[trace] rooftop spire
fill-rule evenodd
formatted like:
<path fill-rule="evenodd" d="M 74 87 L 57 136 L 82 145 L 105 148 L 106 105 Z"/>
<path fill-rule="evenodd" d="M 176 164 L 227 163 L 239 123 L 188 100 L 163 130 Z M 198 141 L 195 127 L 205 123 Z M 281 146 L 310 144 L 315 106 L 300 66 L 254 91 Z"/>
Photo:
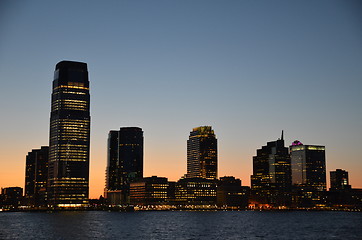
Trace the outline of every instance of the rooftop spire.
<path fill-rule="evenodd" d="M 281 140 L 284 140 L 284 136 L 283 129 L 281 135 Z"/>

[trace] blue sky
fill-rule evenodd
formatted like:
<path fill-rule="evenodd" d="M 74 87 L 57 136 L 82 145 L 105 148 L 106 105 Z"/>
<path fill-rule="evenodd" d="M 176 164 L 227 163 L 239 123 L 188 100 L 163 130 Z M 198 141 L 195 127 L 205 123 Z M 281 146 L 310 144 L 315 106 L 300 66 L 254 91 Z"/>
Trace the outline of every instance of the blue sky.
<path fill-rule="evenodd" d="M 186 141 L 192 128 L 202 125 L 212 125 L 219 141 L 219 176 L 234 175 L 249 185 L 254 152 L 268 141 L 276 140 L 284 128 L 287 146 L 297 138 L 305 144 L 326 145 L 328 171 L 342 168 L 349 171 L 352 186 L 362 188 L 361 165 L 362 129 L 362 6 L 360 1 L 156 1 L 15 1 L 3 0 L 0 4 L 0 108 L 1 112 L 0 139 L 0 186 L 22 185 L 27 151 L 48 144 L 51 83 L 55 64 L 62 60 L 84 61 L 88 64 L 91 87 L 91 110 L 92 122 L 91 145 L 91 193 L 100 195 L 103 187 L 106 158 L 106 141 L 109 130 L 125 126 L 138 126 L 143 128 L 145 137 L 145 176 L 157 175 L 176 180 L 186 172 Z"/>

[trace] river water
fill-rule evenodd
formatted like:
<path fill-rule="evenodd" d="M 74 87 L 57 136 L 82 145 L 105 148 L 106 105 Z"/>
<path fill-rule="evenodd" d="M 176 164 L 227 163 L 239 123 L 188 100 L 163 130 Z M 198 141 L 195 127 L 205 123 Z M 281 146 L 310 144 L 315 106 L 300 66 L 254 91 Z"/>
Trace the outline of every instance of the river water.
<path fill-rule="evenodd" d="M 125 239 L 138 240 L 145 239 L 362 239 L 362 212 L 309 212 L 305 211 L 267 212 L 250 211 L 230 212 L 209 212 L 165 211 L 127 212 L 85 211 L 81 212 L 55 212 L 51 213 L 41 212 L 0 212 L 0 239 Z"/>

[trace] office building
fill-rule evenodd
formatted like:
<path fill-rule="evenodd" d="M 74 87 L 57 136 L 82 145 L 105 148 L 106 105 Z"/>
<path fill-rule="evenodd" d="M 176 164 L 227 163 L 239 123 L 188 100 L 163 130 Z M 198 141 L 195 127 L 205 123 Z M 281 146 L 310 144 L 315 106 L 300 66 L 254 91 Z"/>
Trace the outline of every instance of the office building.
<path fill-rule="evenodd" d="M 152 176 L 150 177 L 144 178 L 134 182 L 130 183 L 130 203 L 133 205 L 145 206 L 156 205 L 164 205 L 168 204 L 169 200 L 169 184 L 167 178 L 163 177 Z"/>
<path fill-rule="evenodd" d="M 231 176 L 226 176 L 220 178 L 217 183 L 217 206 L 224 209 L 246 209 L 248 206 L 248 202 L 250 191 L 250 187 L 246 187 L 241 185 L 241 180 Z"/>
<path fill-rule="evenodd" d="M 198 177 L 212 180 L 217 178 L 217 140 L 213 130 L 211 126 L 202 126 L 193 129 L 191 133 L 187 142 L 187 178 L 193 178 Z"/>
<path fill-rule="evenodd" d="M 120 169 L 119 167 L 120 165 L 118 160 L 119 144 L 119 131 L 110 131 L 108 135 L 107 150 L 107 157 L 106 178 L 106 191 L 110 191 L 119 190 L 121 189 L 121 182 L 119 179 L 119 173 Z"/>
<path fill-rule="evenodd" d="M 326 174 L 325 151 L 325 146 L 309 145 L 305 145 L 296 139 L 289 148 L 290 148 L 293 192 L 292 197 L 293 207 L 324 207 L 327 201 L 326 186 Z"/>
<path fill-rule="evenodd" d="M 2 204 L 1 202 L 2 208 L 9 209 L 15 209 L 19 207 L 20 206 L 23 199 L 23 188 L 19 187 L 7 187 L 1 189 L 1 196 Z"/>
<path fill-rule="evenodd" d="M 291 180 L 290 159 L 287 147 L 284 146 L 283 131 L 280 139 L 276 140 L 277 141 L 267 142 L 267 146 L 262 146 L 262 148 L 257 150 L 257 155 L 253 157 L 253 174 L 251 177 L 251 187 L 253 200 L 259 204 L 270 204 L 274 206 L 288 205 L 290 200 Z"/>
<path fill-rule="evenodd" d="M 35 149 L 28 153 L 26 157 L 25 185 L 25 197 L 27 205 L 39 207 L 40 206 L 47 206 L 47 189 L 48 171 L 48 167 L 49 147 L 46 146 L 42 146 L 41 149 Z"/>
<path fill-rule="evenodd" d="M 350 209 L 357 209 L 362 210 L 362 189 L 352 188 L 349 184 L 349 176 L 347 171 L 340 169 L 335 170 L 330 172 L 330 183 L 331 185 L 329 190 L 327 193 L 328 200 L 328 204 L 335 209 L 343 209 L 341 210 Z"/>
<path fill-rule="evenodd" d="M 309 145 L 304 145 L 299 141 L 295 140 L 290 147 L 291 164 L 292 174 L 292 182 L 293 186 L 318 191 L 326 191 L 326 169 L 325 150 L 325 146 Z"/>
<path fill-rule="evenodd" d="M 347 190 L 351 189 L 351 185 L 349 185 L 349 181 L 348 172 L 344 170 L 340 169 L 336 169 L 335 171 L 331 171 L 330 174 L 330 181 L 331 187 L 330 185 L 330 190 L 334 191 L 337 190 Z"/>
<path fill-rule="evenodd" d="M 175 199 L 174 201 L 175 205 L 183 206 L 186 208 L 206 208 L 204 209 L 212 208 L 216 208 L 216 181 L 208 179 L 200 178 L 183 178 L 176 182 L 175 187 Z"/>
<path fill-rule="evenodd" d="M 105 197 L 107 198 L 108 203 L 112 205 L 125 204 L 129 203 L 129 191 L 130 183 L 139 180 L 143 178 L 143 145 L 144 141 L 142 129 L 137 127 L 123 127 L 118 131 L 110 130 L 108 137 L 108 145 L 106 177 Z"/>
<path fill-rule="evenodd" d="M 51 105 L 50 128 L 48 176 L 48 204 L 54 208 L 79 207 L 87 206 L 89 193 L 89 159 L 90 137 L 90 102 L 88 72 L 86 63 L 67 61 L 57 63 L 54 74 L 53 87 Z"/>

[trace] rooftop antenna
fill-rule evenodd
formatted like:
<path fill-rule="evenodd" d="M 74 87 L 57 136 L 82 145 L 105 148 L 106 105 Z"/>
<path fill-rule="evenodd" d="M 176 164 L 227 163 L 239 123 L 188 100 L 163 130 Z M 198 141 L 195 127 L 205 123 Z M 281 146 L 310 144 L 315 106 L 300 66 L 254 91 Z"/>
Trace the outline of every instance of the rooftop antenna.
<path fill-rule="evenodd" d="M 284 136 L 283 129 L 281 135 L 281 140 L 284 140 Z"/>

